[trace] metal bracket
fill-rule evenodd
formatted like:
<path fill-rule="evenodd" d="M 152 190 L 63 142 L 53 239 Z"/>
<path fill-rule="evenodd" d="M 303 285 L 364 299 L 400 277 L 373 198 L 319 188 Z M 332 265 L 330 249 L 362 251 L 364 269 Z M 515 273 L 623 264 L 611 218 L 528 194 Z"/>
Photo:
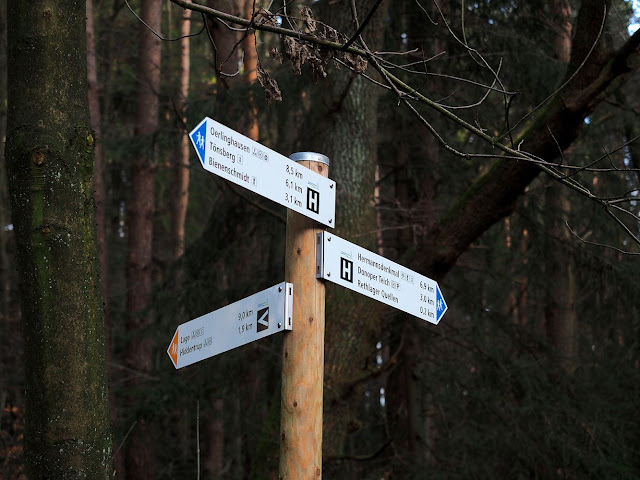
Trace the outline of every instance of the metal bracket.
<path fill-rule="evenodd" d="M 324 235 L 326 232 L 325 231 L 317 233 L 316 256 L 316 278 L 319 279 L 324 278 L 324 253 L 323 249 L 324 245 Z"/>
<path fill-rule="evenodd" d="M 284 315 L 285 321 L 284 330 L 292 330 L 292 325 L 293 303 L 293 284 L 286 282 L 285 285 L 285 317 Z"/>

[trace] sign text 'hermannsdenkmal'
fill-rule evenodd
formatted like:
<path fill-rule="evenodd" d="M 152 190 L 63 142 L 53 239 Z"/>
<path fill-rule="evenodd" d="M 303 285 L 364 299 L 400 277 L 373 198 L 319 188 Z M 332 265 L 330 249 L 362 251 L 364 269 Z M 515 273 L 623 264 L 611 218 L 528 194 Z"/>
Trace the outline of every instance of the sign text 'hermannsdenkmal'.
<path fill-rule="evenodd" d="M 167 351 L 176 369 L 186 366 L 279 332 L 292 329 L 293 287 L 291 283 L 283 282 L 278 285 L 264 290 L 234 303 L 183 324 L 177 328 Z"/>
<path fill-rule="evenodd" d="M 213 120 L 207 116 L 190 134 L 191 141 L 203 166 L 206 170 L 332 228 L 335 227 L 335 182 Z"/>
<path fill-rule="evenodd" d="M 317 268 L 317 276 L 357 292 L 437 325 L 448 308 L 437 282 L 404 267 L 381 256 L 327 232 L 318 233 Z"/>

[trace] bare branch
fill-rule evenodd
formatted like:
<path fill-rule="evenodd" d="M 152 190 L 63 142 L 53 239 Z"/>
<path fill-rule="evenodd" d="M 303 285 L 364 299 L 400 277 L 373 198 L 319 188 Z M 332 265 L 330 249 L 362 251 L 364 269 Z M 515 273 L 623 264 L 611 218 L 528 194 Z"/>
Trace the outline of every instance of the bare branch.
<path fill-rule="evenodd" d="M 450 106 L 441 104 L 442 106 L 451 110 L 460 109 L 467 109 L 479 106 L 486 100 L 488 96 L 494 88 L 497 81 L 495 79 L 490 87 L 487 87 L 487 91 L 484 94 L 480 100 L 475 103 L 467 105 L 459 106 Z M 498 74 L 502 64 L 502 60 L 498 68 Z"/>
<path fill-rule="evenodd" d="M 127 7 L 136 18 L 141 23 L 154 35 L 158 38 L 163 41 L 168 41 L 172 42 L 177 41 L 184 38 L 194 37 L 202 34 L 205 29 L 204 25 L 199 32 L 172 38 L 165 37 L 158 33 L 145 22 L 133 9 L 129 4 L 128 0 L 124 0 Z"/>
<path fill-rule="evenodd" d="M 598 43 L 604 28 L 606 17 L 605 9 L 598 33 L 588 52 L 568 79 L 533 110 L 513 125 L 509 126 L 509 113 L 511 102 L 518 92 L 507 91 L 500 78 L 501 60 L 495 70 L 477 50 L 468 45 L 464 28 L 464 17 L 462 17 L 462 40 L 453 32 L 437 2 L 433 2 L 450 34 L 481 67 L 489 70 L 493 78 L 491 85 L 484 85 L 474 81 L 453 76 L 428 72 L 425 58 L 418 62 L 399 65 L 382 58 L 390 52 L 371 53 L 360 35 L 380 4 L 380 0 L 369 13 L 362 25 L 358 25 L 357 12 L 353 11 L 356 33 L 344 43 L 336 40 L 344 36 L 336 36 L 331 40 L 295 29 L 284 9 L 285 16 L 292 28 L 283 28 L 267 21 L 255 14 L 249 20 L 184 0 L 170 0 L 176 4 L 242 27 L 247 30 L 253 29 L 291 37 L 297 42 L 349 53 L 367 60 L 381 76 L 385 83 L 377 81 L 343 60 L 334 56 L 334 61 L 346 66 L 375 84 L 394 92 L 397 97 L 427 129 L 444 149 L 463 159 L 484 159 L 497 158 L 534 164 L 552 178 L 585 197 L 601 205 L 605 210 L 635 243 L 640 244 L 638 236 L 626 226 L 619 217 L 623 212 L 638 221 L 638 216 L 622 207 L 632 200 L 625 195 L 609 199 L 600 198 L 577 180 L 577 175 L 582 172 L 600 173 L 605 172 L 621 173 L 639 170 L 619 167 L 611 161 L 611 155 L 622 146 L 583 166 L 567 165 L 562 158 L 559 163 L 552 163 L 522 149 L 523 139 L 515 140 L 510 135 L 525 120 L 538 113 L 542 106 L 555 97 L 584 70 Z M 461 106 L 447 106 L 420 93 L 420 89 L 411 86 L 392 73 L 392 69 L 415 75 L 421 75 L 425 79 L 432 75 L 474 85 L 485 90 L 480 100 L 473 104 Z M 632 69 L 627 64 L 628 59 L 635 54 L 640 41 L 640 32 L 636 32 L 604 68 L 601 75 L 594 82 L 571 98 L 569 109 L 581 108 L 586 109 L 601 97 L 610 84 L 623 73 Z M 496 153 L 471 153 L 460 151 L 449 144 L 417 109 L 414 103 L 421 104 L 436 112 L 477 137 L 495 149 Z M 505 132 L 496 137 L 489 134 L 478 125 L 474 125 L 453 113 L 454 109 L 469 108 L 481 105 L 492 91 L 504 95 Z M 563 147 L 555 138 L 551 128 L 547 127 L 561 157 Z M 595 166 L 605 158 L 610 160 L 610 169 Z M 357 37 L 361 41 L 362 49 L 352 46 Z M 418 63 L 424 66 L 424 71 L 412 69 Z M 506 137 L 508 144 L 502 142 Z"/>
<path fill-rule="evenodd" d="M 567 222 L 564 222 L 572 235 L 580 241 L 585 244 L 613 250 L 625 255 L 631 255 L 635 256 L 640 255 L 640 252 L 632 252 L 627 250 L 623 250 L 619 248 L 609 245 L 596 242 L 589 241 L 585 239 L 576 233 Z"/>
<path fill-rule="evenodd" d="M 355 40 L 359 38 L 362 32 L 366 27 L 372 18 L 379 6 L 382 2 L 382 0 L 377 0 L 367 15 L 365 19 L 361 25 L 357 29 L 357 30 L 350 39 L 346 42 L 342 48 L 342 50 L 346 50 L 350 46 L 352 45 Z M 357 18 L 355 14 L 355 6 L 352 1 L 352 7 L 354 15 L 354 19 L 357 23 Z"/>
<path fill-rule="evenodd" d="M 590 57 L 599 41 L 603 32 L 606 20 L 606 6 L 605 6 L 599 31 L 587 54 L 576 70 L 570 76 L 565 82 L 543 100 L 534 108 L 515 123 L 509 132 L 510 133 L 516 129 L 523 121 L 530 117 L 549 101 L 555 97 L 561 91 L 578 75 Z"/>

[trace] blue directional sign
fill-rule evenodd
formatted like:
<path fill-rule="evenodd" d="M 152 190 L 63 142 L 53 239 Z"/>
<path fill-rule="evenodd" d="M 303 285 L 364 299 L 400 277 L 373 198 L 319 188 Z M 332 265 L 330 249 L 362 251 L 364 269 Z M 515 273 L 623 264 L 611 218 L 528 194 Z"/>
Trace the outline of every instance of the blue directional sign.
<path fill-rule="evenodd" d="M 317 250 L 316 277 L 327 280 L 408 313 L 428 322 L 438 324 L 447 309 L 442 293 L 436 281 L 328 232 L 318 233 Z"/>
<path fill-rule="evenodd" d="M 205 160 L 206 130 L 206 122 L 202 122 L 191 134 L 191 139 L 198 156 L 204 167 Z"/>
<path fill-rule="evenodd" d="M 225 179 L 319 222 L 334 229 L 336 186 L 335 182 L 304 166 L 207 117 L 206 116 L 190 134 L 190 138 L 204 169 Z"/>

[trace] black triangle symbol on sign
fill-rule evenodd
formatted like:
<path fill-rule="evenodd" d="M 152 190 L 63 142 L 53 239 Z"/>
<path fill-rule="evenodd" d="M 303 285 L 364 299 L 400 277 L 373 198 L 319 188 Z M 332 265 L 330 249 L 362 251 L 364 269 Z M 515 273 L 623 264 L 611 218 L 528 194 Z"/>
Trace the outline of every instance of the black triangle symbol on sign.
<path fill-rule="evenodd" d="M 269 325 L 269 308 L 258 309 L 257 316 L 258 320 L 257 321 L 257 332 L 259 332 L 268 329 Z"/>

